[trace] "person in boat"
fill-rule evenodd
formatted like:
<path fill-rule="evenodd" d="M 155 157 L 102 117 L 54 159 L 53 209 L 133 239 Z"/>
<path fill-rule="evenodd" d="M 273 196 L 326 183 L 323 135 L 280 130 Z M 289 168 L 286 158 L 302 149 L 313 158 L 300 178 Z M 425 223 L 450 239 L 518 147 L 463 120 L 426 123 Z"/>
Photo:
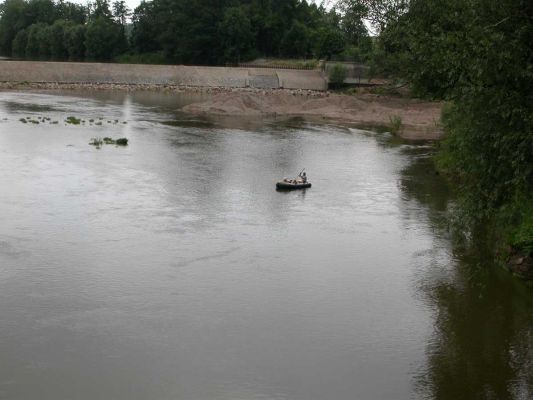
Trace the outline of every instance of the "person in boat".
<path fill-rule="evenodd" d="M 305 172 L 303 172 L 299 174 L 299 176 L 301 179 L 302 183 L 305 183 L 303 184 L 307 183 L 307 176 Z"/>

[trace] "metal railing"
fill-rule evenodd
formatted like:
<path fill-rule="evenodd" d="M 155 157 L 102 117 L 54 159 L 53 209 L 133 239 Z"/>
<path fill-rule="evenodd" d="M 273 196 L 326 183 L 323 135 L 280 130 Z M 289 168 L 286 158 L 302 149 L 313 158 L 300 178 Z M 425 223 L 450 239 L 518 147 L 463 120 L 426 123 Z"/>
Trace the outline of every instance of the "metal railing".
<path fill-rule="evenodd" d="M 244 63 L 239 63 L 235 65 L 231 65 L 227 64 L 226 66 L 235 66 L 241 68 L 255 68 L 278 69 L 301 70 L 314 70 L 318 68 L 318 66 L 306 65 L 299 65 L 279 63 L 262 64 Z"/>

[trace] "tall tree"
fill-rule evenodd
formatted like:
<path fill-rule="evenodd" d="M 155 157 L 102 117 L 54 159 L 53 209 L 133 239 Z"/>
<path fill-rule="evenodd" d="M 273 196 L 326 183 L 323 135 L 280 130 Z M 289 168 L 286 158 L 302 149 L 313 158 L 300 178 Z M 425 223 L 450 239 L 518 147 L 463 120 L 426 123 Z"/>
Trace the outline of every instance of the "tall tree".
<path fill-rule="evenodd" d="M 123 44 L 123 32 L 120 26 L 112 21 L 108 18 L 101 16 L 92 19 L 87 25 L 85 35 L 86 57 L 91 60 L 105 61 L 109 61 L 115 56 L 124 51 Z"/>
<path fill-rule="evenodd" d="M 127 23 L 128 19 L 131 15 L 131 9 L 129 9 L 125 1 L 124 0 L 114 1 L 112 8 L 113 6 L 113 15 L 115 19 L 116 22 L 120 24 L 123 28 L 124 29 Z"/>
<path fill-rule="evenodd" d="M 249 17 L 247 16 L 242 7 L 230 7 L 225 10 L 223 19 L 219 28 L 220 35 L 224 49 L 224 57 L 226 61 L 239 62 L 241 61 L 241 56 L 246 55 L 246 52 L 250 51 L 254 46 L 254 38 Z"/>
<path fill-rule="evenodd" d="M 65 35 L 65 39 L 68 52 L 69 60 L 76 61 L 81 61 L 84 59 L 86 51 L 85 42 L 85 25 L 72 25 L 67 28 Z"/>
<path fill-rule="evenodd" d="M 5 55 L 11 55 L 12 49 L 11 50 L 12 43 L 15 37 L 20 30 L 25 29 L 28 25 L 26 22 L 27 17 L 26 12 L 27 3 L 23 0 L 5 0 L 0 6 L 0 52 Z"/>

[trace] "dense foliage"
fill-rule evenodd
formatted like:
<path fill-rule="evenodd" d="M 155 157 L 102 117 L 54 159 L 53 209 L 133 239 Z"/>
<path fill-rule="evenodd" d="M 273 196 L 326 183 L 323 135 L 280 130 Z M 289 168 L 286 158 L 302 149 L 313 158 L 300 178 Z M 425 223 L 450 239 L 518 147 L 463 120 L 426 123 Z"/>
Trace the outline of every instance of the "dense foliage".
<path fill-rule="evenodd" d="M 421 96 L 448 100 L 450 104 L 443 116 L 447 137 L 442 146 L 439 158 L 440 166 L 455 177 L 460 185 L 466 221 L 493 227 L 514 246 L 526 251 L 531 251 L 533 240 L 533 2 L 529 0 L 429 0 L 394 1 L 380 0 L 355 0 L 347 2 L 363 8 L 379 32 L 375 62 L 382 71 L 410 82 L 415 93 Z"/>
<path fill-rule="evenodd" d="M 127 48 L 125 33 L 126 16 L 128 12 L 124 1 L 118 1 L 113 4 L 113 13 L 107 0 L 98 0 L 86 7 L 78 4 L 63 1 L 55 2 L 51 0 L 6 0 L 0 6 L 0 52 L 5 55 L 28 59 L 77 60 L 89 59 L 100 60 L 109 60 Z"/>
<path fill-rule="evenodd" d="M 250 59 L 260 56 L 294 58 L 330 58 L 354 47 L 360 47 L 360 43 L 371 42 L 366 28 L 349 36 L 344 28 L 343 20 L 336 9 L 327 10 L 321 6 L 301 0 L 153 0 L 142 2 L 133 14 L 133 28 L 131 42 L 134 51 L 140 53 L 162 53 L 165 59 L 178 63 L 201 64 L 215 64 L 232 63 Z M 368 57 L 368 51 L 359 58 Z"/>
<path fill-rule="evenodd" d="M 335 8 L 330 9 L 302 0 L 160 0 L 143 1 L 132 13 L 123 1 L 96 0 L 84 6 L 59 0 L 4 0 L 0 5 L 0 53 L 19 58 L 65 60 L 113 60 L 218 65 L 249 60 L 256 57 L 311 58 L 347 58 L 352 61 L 365 61 L 371 53 L 372 43 L 360 14 L 352 12 L 346 13 Z"/>

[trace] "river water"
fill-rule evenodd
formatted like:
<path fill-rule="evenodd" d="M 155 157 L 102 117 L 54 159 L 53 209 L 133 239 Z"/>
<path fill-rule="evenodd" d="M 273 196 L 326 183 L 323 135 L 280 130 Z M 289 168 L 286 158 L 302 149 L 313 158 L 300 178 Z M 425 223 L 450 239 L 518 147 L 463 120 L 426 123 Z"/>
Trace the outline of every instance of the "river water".
<path fill-rule="evenodd" d="M 452 239 L 447 212 L 454 203 L 448 186 L 435 172 L 431 160 L 433 146 L 401 143 L 386 135 L 330 124 L 313 124 L 298 120 L 206 119 L 181 114 L 175 110 L 192 99 L 155 93 L 74 92 L 2 92 L 0 96 L 0 399 L 181 399 L 185 400 L 252 399 L 338 400 L 351 399 L 525 399 L 533 397 L 533 294 L 527 286 L 477 257 L 464 254 Z M 284 193 L 274 191 L 276 179 L 294 174 L 305 167 L 314 187 L 307 191 Z M 128 147 L 105 145 L 98 149 L 87 144 L 92 137 L 129 138 Z M 79 125 L 65 124 L 68 115 L 85 120 Z"/>

